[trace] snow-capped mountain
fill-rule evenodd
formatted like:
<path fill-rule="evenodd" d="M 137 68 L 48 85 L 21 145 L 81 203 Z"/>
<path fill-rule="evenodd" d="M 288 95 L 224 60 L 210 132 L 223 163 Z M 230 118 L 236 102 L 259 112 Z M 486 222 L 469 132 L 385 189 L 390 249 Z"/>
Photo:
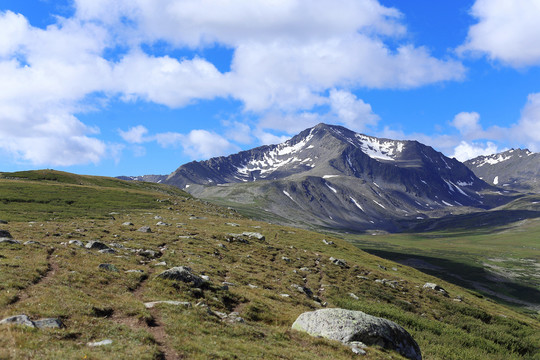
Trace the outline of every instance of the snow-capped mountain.
<path fill-rule="evenodd" d="M 485 156 L 480 156 L 463 163 L 470 168 L 477 176 L 490 184 L 501 187 L 521 191 L 536 191 L 540 190 L 540 153 L 534 153 L 526 149 L 513 149 L 496 154 Z"/>
<path fill-rule="evenodd" d="M 401 141 L 377 138 L 357 133 L 340 126 L 321 124 L 300 133 L 282 144 L 261 147 L 231 155 L 182 165 L 162 182 L 180 187 L 199 197 L 248 206 L 255 206 L 278 217 L 278 221 L 302 222 L 311 225 L 352 229 L 382 228 L 389 229 L 395 227 L 395 221 L 426 218 L 436 213 L 449 212 L 463 206 L 487 208 L 491 199 L 484 197 L 479 192 L 491 188 L 459 161 L 447 157 L 431 148 L 416 141 Z"/>

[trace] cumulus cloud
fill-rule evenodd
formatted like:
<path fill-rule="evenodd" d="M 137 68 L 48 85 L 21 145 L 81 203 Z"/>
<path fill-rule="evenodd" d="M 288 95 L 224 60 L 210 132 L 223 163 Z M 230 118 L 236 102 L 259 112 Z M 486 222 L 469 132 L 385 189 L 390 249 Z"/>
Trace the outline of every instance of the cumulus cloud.
<path fill-rule="evenodd" d="M 355 95 L 349 92 L 341 90 L 332 89 L 330 93 L 330 98 L 331 108 L 342 124 L 351 129 L 357 131 L 362 131 L 367 127 L 376 125 L 380 118 L 379 116 L 372 111 L 371 105 L 365 103 L 362 99 L 358 99 Z"/>
<path fill-rule="evenodd" d="M 149 140 L 144 137 L 148 134 L 148 129 L 141 125 L 137 125 L 139 126 L 132 127 L 126 131 L 119 130 L 120 135 L 126 142 L 130 143 L 139 144 L 147 141 Z"/>
<path fill-rule="evenodd" d="M 172 108 L 182 107 L 201 99 L 232 98 L 241 102 L 245 110 L 263 118 L 255 136 L 266 141 L 274 138 L 265 129 L 284 131 L 300 130 L 321 121 L 321 115 L 314 113 L 314 107 L 325 106 L 332 108 L 322 119 L 331 119 L 357 129 L 375 124 L 378 118 L 367 104 L 350 92 L 357 88 L 413 88 L 437 82 L 463 79 L 465 69 L 459 61 L 434 58 L 427 49 L 404 41 L 406 31 L 401 14 L 397 9 L 383 6 L 376 0 L 291 0 L 277 1 L 265 0 L 216 2 L 208 0 L 74 0 L 75 16 L 68 18 L 57 17 L 56 23 L 44 29 L 32 26 L 24 16 L 10 11 L 0 12 L 0 125 L 0 136 L 11 139 L 0 144 L 0 148 L 19 159 L 35 164 L 67 165 L 94 162 L 118 152 L 99 138 L 99 130 L 85 125 L 76 116 L 85 110 L 102 111 L 100 104 L 88 104 L 88 99 L 97 94 L 106 99 L 153 102 Z M 194 56 L 182 58 L 152 53 L 149 49 L 156 44 L 163 45 L 166 51 L 201 49 L 217 45 L 229 48 L 233 54 L 230 71 L 222 72 L 209 60 Z M 184 151 L 192 156 L 213 155 L 233 148 L 230 142 L 215 133 L 197 131 L 180 137 L 186 144 Z M 139 127 L 120 133 L 124 140 L 135 144 L 144 142 L 146 134 Z M 161 137 L 161 144 L 177 143 L 179 138 L 174 133 Z M 241 143 L 249 138 L 245 127 L 241 135 L 230 138 Z M 34 150 L 32 144 L 49 144 L 42 152 Z"/>
<path fill-rule="evenodd" d="M 472 136 L 472 137 L 476 136 L 483 131 L 479 123 L 480 118 L 480 114 L 476 112 L 461 112 L 454 117 L 452 124 L 463 136 L 468 137 Z"/>
<path fill-rule="evenodd" d="M 470 27 L 466 42 L 457 51 L 485 54 L 492 60 L 497 60 L 514 67 L 520 67 L 536 65 L 540 65 L 540 48 L 538 44 L 538 35 L 540 31 L 540 2 L 536 0 L 476 0 L 471 10 L 471 15 L 479 21 Z"/>
<path fill-rule="evenodd" d="M 205 159 L 217 156 L 227 155 L 232 152 L 240 150 L 240 149 L 218 134 L 204 130 L 192 130 L 189 134 L 183 134 L 170 132 L 157 134 L 155 137 L 156 141 L 163 147 L 176 147 L 181 146 L 188 155 L 195 159 Z"/>
<path fill-rule="evenodd" d="M 513 126 L 512 131 L 514 137 L 528 144 L 528 147 L 533 151 L 540 151 L 540 93 L 529 94 L 527 102 L 522 111 L 520 119 L 517 124 Z"/>
<path fill-rule="evenodd" d="M 458 160 L 462 162 L 482 155 L 489 155 L 497 153 L 506 150 L 504 149 L 499 149 L 493 142 L 488 142 L 484 144 L 480 143 L 469 143 L 465 141 L 461 141 L 459 145 L 455 147 L 452 157 L 454 157 Z"/>

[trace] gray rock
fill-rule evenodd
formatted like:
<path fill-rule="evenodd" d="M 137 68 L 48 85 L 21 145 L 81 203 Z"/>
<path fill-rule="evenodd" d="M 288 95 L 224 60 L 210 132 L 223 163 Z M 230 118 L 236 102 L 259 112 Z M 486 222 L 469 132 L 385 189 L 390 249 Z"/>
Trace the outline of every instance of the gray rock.
<path fill-rule="evenodd" d="M 135 225 L 131 222 L 126 222 L 122 223 L 122 226 L 131 226 Z"/>
<path fill-rule="evenodd" d="M 446 296 L 448 296 L 448 292 L 443 288 L 437 284 L 428 282 L 423 285 L 423 288 L 431 289 L 439 292 Z"/>
<path fill-rule="evenodd" d="M 114 342 L 113 341 L 109 339 L 107 339 L 97 342 L 91 342 L 87 343 L 87 346 L 92 347 L 96 347 L 110 345 Z"/>
<path fill-rule="evenodd" d="M 79 240 L 71 240 L 68 242 L 70 245 L 74 245 L 77 246 L 82 247 L 84 246 L 83 242 L 82 242 Z"/>
<path fill-rule="evenodd" d="M 41 246 L 43 245 L 39 242 L 30 240 L 25 242 L 24 241 L 23 245 L 37 245 Z"/>
<path fill-rule="evenodd" d="M 167 279 L 188 283 L 192 283 L 193 287 L 199 287 L 204 284 L 204 280 L 198 276 L 193 274 L 191 268 L 182 266 L 178 267 L 174 267 L 163 272 L 156 277 L 160 278 Z"/>
<path fill-rule="evenodd" d="M 323 239 L 322 242 L 327 245 L 334 245 L 334 242 L 333 241 L 329 241 L 325 239 Z"/>
<path fill-rule="evenodd" d="M 124 272 L 129 273 L 144 273 L 144 271 L 142 270 L 130 269 L 132 270 L 127 270 Z"/>
<path fill-rule="evenodd" d="M 233 227 L 238 227 L 241 225 L 234 223 L 227 223 L 225 224 Z"/>
<path fill-rule="evenodd" d="M 8 224 L 8 222 L 4 220 L 0 220 L 0 224 Z"/>
<path fill-rule="evenodd" d="M 49 328 L 60 328 L 64 327 L 64 326 L 61 320 L 54 318 L 45 318 L 47 319 L 42 319 L 34 321 L 35 327 L 40 329 Z"/>
<path fill-rule="evenodd" d="M 26 315 L 16 315 L 4 319 L 0 321 L 0 324 L 25 325 L 23 326 L 35 327 L 34 322 L 30 320 L 28 316 Z"/>
<path fill-rule="evenodd" d="M 100 269 L 108 271 L 118 272 L 118 268 L 114 265 L 113 264 L 103 263 L 98 265 L 98 269 Z"/>
<path fill-rule="evenodd" d="M 246 236 L 249 238 L 254 238 L 258 240 L 263 241 L 265 240 L 265 236 L 260 233 L 256 232 L 243 232 L 242 235 Z"/>
<path fill-rule="evenodd" d="M 138 253 L 138 255 L 151 259 L 158 258 L 163 255 L 162 254 L 161 252 L 157 252 L 152 250 L 143 250 Z"/>
<path fill-rule="evenodd" d="M 329 260 L 334 264 L 341 267 L 346 268 L 347 266 L 345 260 L 339 259 L 333 258 L 335 257 L 330 257 Z"/>
<path fill-rule="evenodd" d="M 145 307 L 148 309 L 154 308 L 156 304 L 165 304 L 177 306 L 182 306 L 188 308 L 189 308 L 193 305 L 189 302 L 172 301 L 168 301 L 164 300 L 166 301 L 157 301 L 144 303 Z"/>
<path fill-rule="evenodd" d="M 12 236 L 9 231 L 5 230 L 0 230 L 0 238 L 5 238 L 12 239 Z"/>
<path fill-rule="evenodd" d="M 422 359 L 421 352 L 419 346 L 407 331 L 397 324 L 391 321 L 385 319 L 372 316 L 359 311 L 354 311 L 342 309 L 322 309 L 315 311 L 302 313 L 293 324 L 292 328 L 296 330 L 306 332 L 313 336 L 318 336 L 339 341 L 350 346 L 353 343 L 360 342 L 367 345 L 377 345 L 387 349 L 398 351 L 403 356 L 410 359 L 418 360 Z"/>
<path fill-rule="evenodd" d="M 98 251 L 99 253 L 108 254 L 115 254 L 116 252 L 116 250 L 109 248 L 105 249 L 103 249 Z"/>
<path fill-rule="evenodd" d="M 160 262 L 153 265 L 153 266 L 157 267 L 158 266 L 167 266 L 166 262 L 162 261 L 164 262 Z"/>
<path fill-rule="evenodd" d="M 42 329 L 49 328 L 60 328 L 64 327 L 62 321 L 56 318 L 49 318 L 32 321 L 27 315 L 17 315 L 10 317 L 6 318 L 0 321 L 0 324 L 6 324 L 19 325 Z"/>
<path fill-rule="evenodd" d="M 349 296 L 355 300 L 359 300 L 359 298 L 356 294 L 352 293 L 349 293 Z"/>
<path fill-rule="evenodd" d="M 88 249 L 95 249 L 99 250 L 108 249 L 110 248 L 105 244 L 99 241 L 89 241 L 86 245 L 85 247 Z"/>
<path fill-rule="evenodd" d="M 156 226 L 169 226 L 171 225 L 164 222 L 160 221 L 156 223 Z"/>
<path fill-rule="evenodd" d="M 291 287 L 301 293 L 305 294 L 308 298 L 312 298 L 313 297 L 313 293 L 312 290 L 304 286 L 301 286 L 296 284 L 292 284 Z"/>
<path fill-rule="evenodd" d="M 1 243 L 8 244 L 19 244 L 20 246 L 21 242 L 20 241 L 12 239 L 13 238 L 0 238 L 0 245 Z"/>
<path fill-rule="evenodd" d="M 140 227 L 137 231 L 145 233 L 150 233 L 152 232 L 150 227 L 148 226 L 144 226 Z"/>
<path fill-rule="evenodd" d="M 287 257 L 283 256 L 282 255 L 282 260 L 288 263 L 292 262 L 291 261 L 291 259 Z"/>

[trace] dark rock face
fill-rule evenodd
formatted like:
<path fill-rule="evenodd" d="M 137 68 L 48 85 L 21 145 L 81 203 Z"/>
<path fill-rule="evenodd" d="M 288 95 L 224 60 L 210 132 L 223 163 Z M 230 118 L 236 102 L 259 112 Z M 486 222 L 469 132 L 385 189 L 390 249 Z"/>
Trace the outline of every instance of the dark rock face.
<path fill-rule="evenodd" d="M 482 179 L 487 183 L 507 189 L 529 192 L 540 192 L 540 153 L 533 153 L 526 149 L 512 149 L 507 151 L 496 154 L 485 156 L 480 156 L 463 163 L 476 174 L 475 175 Z"/>
<path fill-rule="evenodd" d="M 362 343 L 366 345 L 376 345 L 399 352 L 404 357 L 415 360 L 422 360 L 420 348 L 416 342 L 407 331 L 397 324 L 391 321 L 385 319 L 372 316 L 359 311 L 354 311 L 342 309 L 322 309 L 316 311 L 303 313 L 297 319 L 292 326 L 293 329 L 305 332 L 313 336 L 319 336 L 338 341 L 350 346 Z"/>
<path fill-rule="evenodd" d="M 0 238 L 12 239 L 12 236 L 9 231 L 5 230 L 0 230 Z"/>

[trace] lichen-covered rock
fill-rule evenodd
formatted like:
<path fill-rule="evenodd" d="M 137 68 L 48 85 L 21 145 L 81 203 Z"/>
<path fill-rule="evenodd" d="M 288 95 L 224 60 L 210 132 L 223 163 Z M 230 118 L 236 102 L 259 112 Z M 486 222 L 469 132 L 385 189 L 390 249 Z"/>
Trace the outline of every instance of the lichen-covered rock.
<path fill-rule="evenodd" d="M 152 232 L 150 227 L 148 226 L 143 226 L 141 227 L 136 231 L 146 233 L 150 233 Z"/>
<path fill-rule="evenodd" d="M 347 345 L 360 342 L 369 345 L 376 345 L 399 352 L 404 357 L 415 360 L 422 360 L 420 349 L 416 342 L 407 331 L 397 324 L 389 320 L 369 315 L 359 311 L 354 311 L 342 309 L 322 309 L 316 311 L 303 313 L 297 319 L 292 326 L 293 329 L 305 332 L 313 336 L 318 336 L 339 341 Z"/>
<path fill-rule="evenodd" d="M 186 283 L 191 283 L 195 287 L 199 287 L 203 285 L 204 281 L 201 277 L 193 274 L 191 268 L 182 266 L 178 267 L 175 267 L 167 270 L 158 275 L 158 278 L 168 279 L 185 282 Z"/>
<path fill-rule="evenodd" d="M 30 318 L 26 315 L 16 315 L 4 319 L 0 321 L 0 325 L 1 324 L 22 325 L 31 327 L 35 327 L 34 322 L 30 320 Z"/>

